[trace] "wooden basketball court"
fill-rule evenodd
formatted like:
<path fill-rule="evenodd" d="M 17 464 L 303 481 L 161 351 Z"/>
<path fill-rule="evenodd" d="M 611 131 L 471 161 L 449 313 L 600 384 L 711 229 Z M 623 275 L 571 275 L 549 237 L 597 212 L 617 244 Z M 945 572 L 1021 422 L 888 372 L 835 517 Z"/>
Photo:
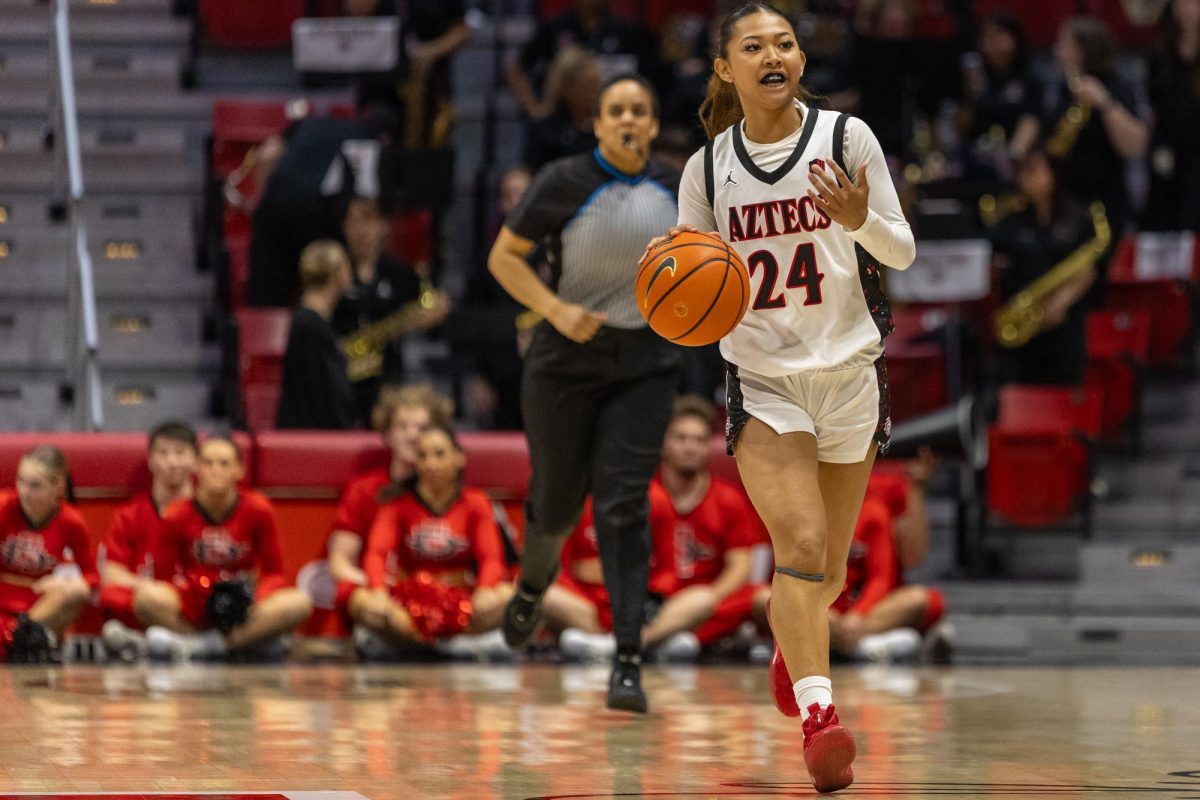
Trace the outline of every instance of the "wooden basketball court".
<path fill-rule="evenodd" d="M 604 667 L 482 666 L 95 667 L 70 665 L 53 669 L 27 667 L 0 669 L 0 792 L 37 794 L 358 792 L 369 800 L 428 798 L 523 800 L 527 798 L 764 798 L 808 796 L 799 723 L 777 714 L 766 692 L 764 667 L 647 668 L 645 680 L 652 706 L 646 718 L 603 711 Z M 1200 798 L 1200 682 L 1194 669 L 960 668 L 927 669 L 861 668 L 835 672 L 836 705 L 859 739 L 858 782 L 839 796 L 905 798 Z"/>

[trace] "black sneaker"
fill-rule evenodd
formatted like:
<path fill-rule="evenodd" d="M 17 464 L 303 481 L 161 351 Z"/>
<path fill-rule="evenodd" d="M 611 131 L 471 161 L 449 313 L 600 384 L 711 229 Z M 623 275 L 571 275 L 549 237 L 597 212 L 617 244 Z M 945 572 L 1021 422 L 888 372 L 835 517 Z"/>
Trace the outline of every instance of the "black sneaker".
<path fill-rule="evenodd" d="M 641 654 L 636 653 L 620 653 L 615 657 L 607 697 L 607 705 L 610 709 L 627 711 L 646 714 L 648 706 L 646 696 L 641 686 L 640 676 Z"/>
<path fill-rule="evenodd" d="M 542 614 L 542 601 L 546 590 L 539 592 L 530 591 L 526 585 L 519 582 L 515 593 L 506 606 L 502 624 L 504 639 L 508 647 L 515 650 L 522 649 L 529 643 L 541 622 Z"/>

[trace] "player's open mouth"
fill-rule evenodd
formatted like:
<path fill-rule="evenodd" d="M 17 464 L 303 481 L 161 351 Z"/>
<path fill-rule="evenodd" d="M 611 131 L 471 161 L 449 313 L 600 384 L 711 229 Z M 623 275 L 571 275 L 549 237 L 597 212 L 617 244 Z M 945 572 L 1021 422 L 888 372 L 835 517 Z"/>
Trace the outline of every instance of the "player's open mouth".
<path fill-rule="evenodd" d="M 760 84 L 770 87 L 776 87 L 786 85 L 786 77 L 783 73 L 777 72 L 770 72 L 760 79 Z"/>
<path fill-rule="evenodd" d="M 623 147 L 627 149 L 633 149 L 637 147 L 637 141 L 635 136 L 630 133 L 622 134 L 621 142 Z"/>

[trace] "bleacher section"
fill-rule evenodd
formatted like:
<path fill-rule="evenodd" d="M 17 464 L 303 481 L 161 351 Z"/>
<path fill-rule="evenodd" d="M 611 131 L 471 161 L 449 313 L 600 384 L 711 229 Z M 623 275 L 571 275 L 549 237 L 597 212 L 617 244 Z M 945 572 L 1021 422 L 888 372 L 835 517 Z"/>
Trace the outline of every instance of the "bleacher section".
<path fill-rule="evenodd" d="M 197 223 L 203 176 L 202 132 L 208 130 L 208 101 L 180 91 L 183 77 L 189 68 L 192 22 L 173 13 L 171 0 L 126 0 L 118 4 L 71 2 L 71 27 L 85 187 L 84 207 L 98 299 L 104 410 L 109 429 L 144 429 L 146 419 L 172 415 L 202 420 L 211 417 L 212 378 L 220 353 L 204 336 L 212 298 L 212 277 L 197 271 Z M 0 0 L 0 275 L 0 422 L 0 430 L 61 429 L 69 424 L 69 396 L 60 390 L 71 329 L 67 317 L 69 247 L 61 201 L 65 194 L 52 136 L 45 128 L 56 90 L 50 42 L 50 6 L 33 0 Z"/>

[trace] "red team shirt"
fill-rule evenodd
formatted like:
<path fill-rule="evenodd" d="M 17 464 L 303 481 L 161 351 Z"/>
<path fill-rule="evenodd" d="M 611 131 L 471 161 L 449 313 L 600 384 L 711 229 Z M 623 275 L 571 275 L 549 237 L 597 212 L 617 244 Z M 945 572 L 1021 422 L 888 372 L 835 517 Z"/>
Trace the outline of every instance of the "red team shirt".
<path fill-rule="evenodd" d="M 207 579 L 212 582 L 222 581 L 257 572 L 260 585 L 270 576 L 277 581 L 282 579 L 283 564 L 275 517 L 269 501 L 259 493 L 238 491 L 238 501 L 225 520 L 211 520 L 195 500 L 181 500 L 171 504 L 166 513 L 159 547 L 155 548 L 154 568 L 157 578 L 170 581 L 179 570 L 189 579 Z"/>
<path fill-rule="evenodd" d="M 332 530 L 355 534 L 365 540 L 369 534 L 373 523 L 381 507 L 400 494 L 403 490 L 393 486 L 389 471 L 385 469 L 377 469 L 354 477 L 346 486 L 332 523 Z"/>
<path fill-rule="evenodd" d="M 713 583 L 724 569 L 726 552 L 735 549 L 752 547 L 759 541 L 755 523 L 756 517 L 746 498 L 736 487 L 717 478 L 710 478 L 709 488 L 700 503 L 688 513 L 682 514 L 671 505 L 671 523 L 664 532 L 669 538 L 679 590 L 693 585 Z M 652 485 L 658 486 L 665 495 L 666 491 L 661 485 L 660 478 L 656 476 Z"/>
<path fill-rule="evenodd" d="M 661 486 L 652 482 L 649 487 L 650 511 L 650 523 L 653 546 L 648 589 L 651 593 L 669 595 L 677 589 L 674 571 L 674 552 L 669 535 L 674 519 L 674 513 L 669 496 Z M 568 584 L 580 582 L 572 576 L 571 565 L 600 557 L 591 498 L 586 503 L 579 524 L 564 544 L 561 554 L 561 581 Z"/>
<path fill-rule="evenodd" d="M 153 549 L 164 519 L 149 493 L 137 496 L 114 512 L 105 540 L 105 560 L 120 564 L 135 574 L 144 577 L 153 577 Z"/>
<path fill-rule="evenodd" d="M 463 488 L 451 505 L 439 514 L 429 508 L 414 490 L 392 501 L 380 509 L 370 530 L 363 565 L 371 588 L 388 587 L 390 573 L 399 572 L 408 575 L 423 571 L 431 573 L 474 572 L 476 586 L 481 588 L 494 586 L 504 578 L 506 570 L 500 531 L 495 521 L 490 501 L 484 493 L 472 488 Z"/>
<path fill-rule="evenodd" d="M 0 611 L 16 614 L 27 611 L 37 598 L 25 583 L 35 581 L 52 573 L 56 567 L 67 562 L 77 564 L 85 580 L 94 588 L 98 583 L 98 575 L 85 522 L 77 509 L 64 504 L 40 527 L 35 528 L 26 517 L 14 490 L 0 491 Z M 5 580 L 5 575 L 15 580 Z"/>

